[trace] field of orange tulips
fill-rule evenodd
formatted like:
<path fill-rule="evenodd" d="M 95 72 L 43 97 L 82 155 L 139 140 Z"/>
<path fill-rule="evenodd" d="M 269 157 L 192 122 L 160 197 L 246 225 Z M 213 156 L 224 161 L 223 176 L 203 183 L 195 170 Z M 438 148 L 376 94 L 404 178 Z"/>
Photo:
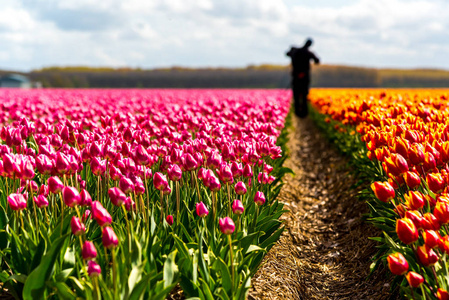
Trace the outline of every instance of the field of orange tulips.
<path fill-rule="evenodd" d="M 449 249 L 449 90 L 430 90 L 400 89 L 396 90 L 344 89 L 318 89 L 311 92 L 310 99 L 314 111 L 312 116 L 330 139 L 334 141 L 342 152 L 352 157 L 352 162 L 360 177 L 368 183 L 365 191 L 359 195 L 361 199 L 367 201 L 370 208 L 369 221 L 383 231 L 383 236 L 373 237 L 379 244 L 379 251 L 372 265 L 373 271 L 380 264 L 385 264 L 396 277 L 392 287 L 399 287 L 404 296 L 411 299 L 449 299 L 449 268 L 447 264 Z"/>

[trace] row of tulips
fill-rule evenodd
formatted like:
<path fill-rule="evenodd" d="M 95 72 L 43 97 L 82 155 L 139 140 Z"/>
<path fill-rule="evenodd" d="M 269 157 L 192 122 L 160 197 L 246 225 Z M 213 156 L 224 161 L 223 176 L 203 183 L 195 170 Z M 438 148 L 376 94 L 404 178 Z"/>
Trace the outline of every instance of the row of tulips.
<path fill-rule="evenodd" d="M 249 290 L 251 279 L 267 252 L 278 239 L 283 229 L 279 220 L 284 208 L 276 199 L 282 185 L 280 179 L 290 169 L 284 168 L 286 135 L 284 128 L 289 107 L 289 92 L 273 90 L 176 90 L 44 90 L 36 91 L 2 90 L 0 117 L 0 189 L 0 279 L 7 290 L 17 298 L 31 299 L 52 298 L 75 299 L 164 299 L 178 283 L 186 296 L 204 299 L 243 299 Z"/>
<path fill-rule="evenodd" d="M 362 195 L 368 200 L 371 211 L 369 221 L 384 231 L 384 236 L 372 238 L 380 243 L 376 262 L 373 267 L 382 262 L 387 264 L 391 272 L 396 276 L 395 283 L 400 284 L 402 293 L 410 299 L 449 299 L 449 269 L 447 263 L 449 251 L 449 165 L 449 144 L 447 123 L 449 119 L 449 90 L 393 90 L 389 91 L 371 90 L 318 90 L 313 94 L 312 102 L 316 110 L 322 114 L 321 125 L 331 132 L 341 148 L 352 155 L 359 171 L 372 181 L 371 188 Z"/>

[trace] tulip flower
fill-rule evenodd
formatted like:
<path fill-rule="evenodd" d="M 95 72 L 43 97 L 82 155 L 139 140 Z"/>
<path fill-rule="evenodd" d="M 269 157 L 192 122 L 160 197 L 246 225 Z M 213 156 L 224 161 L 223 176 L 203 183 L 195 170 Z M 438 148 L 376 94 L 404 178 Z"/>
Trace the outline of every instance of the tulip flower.
<path fill-rule="evenodd" d="M 233 233 L 235 229 L 235 225 L 233 221 L 230 217 L 224 217 L 226 218 L 221 218 L 219 219 L 219 223 L 220 231 L 225 234 L 228 235 L 232 234 Z"/>
<path fill-rule="evenodd" d="M 83 235 L 86 230 L 85 226 L 80 220 L 78 217 L 73 216 L 70 223 L 72 232 L 75 236 Z"/>
<path fill-rule="evenodd" d="M 196 212 L 198 216 L 202 218 L 208 215 L 209 212 L 207 208 L 203 202 L 199 202 L 201 203 L 196 203 Z"/>
<path fill-rule="evenodd" d="M 26 200 L 23 194 L 17 193 L 13 193 L 8 196 L 7 199 L 9 205 L 12 210 L 17 211 L 22 210 L 26 208 L 27 204 Z"/>
<path fill-rule="evenodd" d="M 239 200 L 237 199 L 232 202 L 232 209 L 233 213 L 239 215 L 243 214 L 244 210 L 244 208 L 243 203 Z"/>
<path fill-rule="evenodd" d="M 404 179 L 407 186 L 411 189 L 413 189 L 419 186 L 421 182 L 421 180 L 418 174 L 414 172 L 408 171 L 404 174 Z"/>
<path fill-rule="evenodd" d="M 417 254 L 419 260 L 421 264 L 427 267 L 428 266 L 433 266 L 438 260 L 438 256 L 434 251 L 434 250 L 425 244 L 423 245 L 418 247 L 417 252 L 416 250 Z"/>
<path fill-rule="evenodd" d="M 88 191 L 83 188 L 82 189 L 80 195 L 80 200 L 79 205 L 82 206 L 91 206 L 92 204 L 92 200 L 91 196 L 88 192 Z"/>
<path fill-rule="evenodd" d="M 167 214 L 166 221 L 170 226 L 173 225 L 174 221 L 174 219 L 172 215 L 168 215 Z"/>
<path fill-rule="evenodd" d="M 403 219 L 398 219 L 396 222 L 396 232 L 400 240 L 404 243 L 408 245 L 414 242 L 419 239 L 419 234 L 417 229 L 411 219 L 405 218 L 401 218 Z"/>
<path fill-rule="evenodd" d="M 60 193 L 64 187 L 64 186 L 61 180 L 56 176 L 52 176 L 54 177 L 49 177 L 47 182 L 49 189 L 51 193 L 56 194 Z"/>
<path fill-rule="evenodd" d="M 174 164 L 168 170 L 168 176 L 170 180 L 175 181 L 179 181 L 182 177 L 182 171 L 180 167 L 178 165 Z M 200 178 L 201 180 L 199 173 L 198 174 L 198 178 Z M 205 169 L 201 169 L 199 170 L 203 170 Z"/>
<path fill-rule="evenodd" d="M 93 217 L 101 227 L 103 227 L 111 224 L 112 222 L 112 218 L 111 216 L 106 209 L 102 206 L 100 202 L 96 201 L 95 200 L 92 204 L 92 213 Z"/>
<path fill-rule="evenodd" d="M 409 284 L 412 288 L 417 288 L 424 282 L 424 278 L 419 274 L 415 272 L 411 271 L 406 275 L 406 278 Z"/>
<path fill-rule="evenodd" d="M 422 228 L 426 230 L 434 230 L 438 231 L 441 227 L 441 225 L 437 218 L 431 213 L 429 212 L 430 213 L 425 213 L 421 222 Z"/>
<path fill-rule="evenodd" d="M 135 188 L 135 187 L 133 183 L 130 179 L 126 177 L 122 177 L 119 182 L 119 186 L 122 192 L 123 191 L 125 194 L 129 194 L 133 192 Z"/>
<path fill-rule="evenodd" d="M 120 206 L 125 203 L 127 198 L 126 197 L 125 193 L 120 189 L 116 187 L 115 187 L 108 189 L 108 194 L 110 198 L 112 203 L 116 206 Z"/>
<path fill-rule="evenodd" d="M 241 163 L 238 163 L 234 161 L 231 164 L 231 171 L 235 179 L 236 178 L 241 177 L 243 174 L 243 167 Z"/>
<path fill-rule="evenodd" d="M 39 196 L 34 196 L 33 199 L 36 204 L 39 208 L 46 207 L 47 207 L 49 203 L 47 199 L 44 195 L 37 195 Z"/>
<path fill-rule="evenodd" d="M 264 193 L 260 191 L 257 191 L 254 198 L 254 202 L 259 206 L 263 205 L 266 201 Z"/>
<path fill-rule="evenodd" d="M 64 202 L 67 206 L 72 207 L 75 205 L 76 205 L 81 201 L 81 197 L 78 191 L 75 187 L 71 187 L 67 186 L 63 188 L 62 193 Z"/>
<path fill-rule="evenodd" d="M 446 184 L 441 174 L 439 173 L 429 173 L 428 175 L 427 173 L 426 180 L 429 188 L 433 193 L 437 194 L 439 193 L 445 188 Z"/>
<path fill-rule="evenodd" d="M 60 174 L 66 174 L 69 169 L 69 162 L 68 157 L 64 154 L 60 152 L 59 151 L 56 157 L 55 166 L 56 171 Z"/>
<path fill-rule="evenodd" d="M 253 176 L 253 172 L 251 166 L 248 164 L 246 164 L 243 169 L 243 176 L 246 178 L 252 178 Z"/>
<path fill-rule="evenodd" d="M 242 195 L 246 194 L 247 190 L 246 186 L 245 186 L 244 182 L 240 181 L 236 183 L 234 188 L 236 193 L 236 194 L 241 195 Z"/>
<path fill-rule="evenodd" d="M 406 273 L 408 271 L 409 265 L 407 261 L 404 256 L 400 253 L 396 252 L 397 253 L 390 254 L 387 258 L 388 265 L 391 272 L 396 275 L 402 275 Z"/>
<path fill-rule="evenodd" d="M 393 187 L 387 182 L 375 182 L 371 184 L 371 188 L 374 192 L 377 198 L 378 199 L 383 202 L 387 203 L 388 202 L 395 197 L 395 191 Z"/>
<path fill-rule="evenodd" d="M 108 227 L 104 227 L 102 233 L 102 242 L 104 247 L 108 249 L 113 248 L 115 248 L 118 244 L 118 239 L 112 227 L 106 226 Z"/>
<path fill-rule="evenodd" d="M 422 193 L 418 191 L 410 191 L 404 195 L 406 202 L 409 208 L 413 210 L 417 210 L 423 207 L 424 205 L 424 201 Z"/>
<path fill-rule="evenodd" d="M 425 244 L 430 248 L 434 248 L 439 245 L 439 241 L 441 237 L 437 231 L 431 230 L 427 230 L 422 233 L 422 234 L 424 241 Z"/>
<path fill-rule="evenodd" d="M 440 201 L 439 200 L 436 204 L 436 205 L 433 212 L 434 216 L 436 217 L 440 224 L 445 224 L 449 223 L 449 203 Z"/>
<path fill-rule="evenodd" d="M 438 300 L 449 300 L 449 295 L 448 291 L 442 288 L 438 288 L 437 292 L 437 296 Z"/>
<path fill-rule="evenodd" d="M 84 260 L 91 260 L 96 258 L 97 254 L 96 248 L 95 248 L 94 244 L 90 241 L 85 241 L 82 248 L 82 256 Z"/>
<path fill-rule="evenodd" d="M 165 189 L 168 185 L 168 180 L 167 182 L 166 176 L 159 172 L 154 173 L 153 182 L 155 188 L 161 191 Z"/>
<path fill-rule="evenodd" d="M 87 264 L 88 265 L 88 269 L 87 271 L 89 276 L 92 277 L 98 277 L 101 273 L 101 267 L 95 261 L 91 260 L 89 260 Z"/>

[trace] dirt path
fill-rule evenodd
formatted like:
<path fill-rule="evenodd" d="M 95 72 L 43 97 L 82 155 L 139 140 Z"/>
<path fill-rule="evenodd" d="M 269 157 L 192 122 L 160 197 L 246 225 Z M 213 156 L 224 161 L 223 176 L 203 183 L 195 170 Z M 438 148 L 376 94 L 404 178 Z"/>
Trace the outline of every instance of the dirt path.
<path fill-rule="evenodd" d="M 389 285 L 383 272 L 376 272 L 370 279 L 366 280 L 369 273 L 370 259 L 375 252 L 375 242 L 366 239 L 379 234 L 374 228 L 362 222 L 361 217 L 367 210 L 366 205 L 356 199 L 357 191 L 350 188 L 356 181 L 346 169 L 346 159 L 337 153 L 308 118 L 304 120 L 295 119 L 289 145 L 290 157 L 286 162 L 286 166 L 292 168 L 296 175 L 288 178 L 279 198 L 290 211 L 282 216 L 286 229 L 280 240 L 272 249 L 265 259 L 264 264 L 253 279 L 253 287 L 248 298 L 249 300 L 270 299 L 386 299 L 391 298 Z"/>

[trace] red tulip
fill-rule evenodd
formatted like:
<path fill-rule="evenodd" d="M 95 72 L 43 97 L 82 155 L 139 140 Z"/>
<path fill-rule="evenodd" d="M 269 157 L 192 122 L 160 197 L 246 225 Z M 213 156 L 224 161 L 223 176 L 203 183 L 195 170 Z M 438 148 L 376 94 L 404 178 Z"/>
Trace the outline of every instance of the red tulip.
<path fill-rule="evenodd" d="M 207 216 L 209 212 L 207 208 L 204 204 L 203 202 L 199 202 L 201 203 L 196 203 L 196 212 L 198 216 L 202 218 L 203 217 Z"/>
<path fill-rule="evenodd" d="M 428 175 L 427 173 L 426 180 L 429 188 L 433 193 L 437 194 L 439 193 L 445 188 L 446 184 L 441 174 L 439 173 L 429 173 Z"/>
<path fill-rule="evenodd" d="M 396 232 L 399 238 L 402 242 L 406 244 L 410 244 L 414 242 L 419 239 L 419 234 L 417 229 L 411 219 L 405 218 L 401 218 L 403 219 L 398 219 L 396 222 Z"/>
<path fill-rule="evenodd" d="M 417 255 L 421 264 L 427 267 L 428 266 L 433 266 L 438 260 L 438 256 L 431 247 L 429 247 L 425 244 L 423 245 L 418 247 L 417 251 Z"/>
<path fill-rule="evenodd" d="M 433 212 L 434 216 L 438 219 L 439 223 L 444 224 L 445 224 L 449 223 L 449 203 L 440 201 L 437 201 L 436 205 Z"/>
<path fill-rule="evenodd" d="M 408 206 L 411 210 L 417 210 L 423 207 L 424 205 L 424 201 L 422 193 L 418 191 L 410 191 L 404 195 L 406 202 Z"/>
<path fill-rule="evenodd" d="M 425 244 L 430 248 L 434 248 L 439 245 L 439 241 L 441 237 L 437 231 L 431 230 L 427 230 L 422 233 L 422 234 L 424 241 Z"/>
<path fill-rule="evenodd" d="M 410 189 L 414 189 L 414 188 L 419 186 L 421 182 L 421 180 L 418 174 L 414 172 L 408 171 L 404 174 L 404 179 L 406 184 Z"/>
<path fill-rule="evenodd" d="M 381 201 L 386 203 L 388 202 L 395 197 L 395 191 L 393 187 L 387 182 L 375 182 L 371 184 L 371 188 L 374 192 L 377 198 Z"/>
<path fill-rule="evenodd" d="M 437 296 L 438 300 L 449 300 L 449 294 L 446 290 L 442 288 L 438 288 L 437 292 Z"/>
<path fill-rule="evenodd" d="M 406 278 L 409 284 L 412 288 L 417 288 L 424 282 L 424 278 L 419 274 L 412 271 L 406 275 Z"/>
<path fill-rule="evenodd" d="M 173 225 L 174 221 L 174 219 L 172 215 L 168 215 L 167 214 L 166 221 L 170 226 Z"/>
<path fill-rule="evenodd" d="M 80 220 L 78 217 L 73 216 L 71 220 L 71 227 L 72 233 L 76 236 L 83 235 L 86 230 L 85 226 Z"/>
<path fill-rule="evenodd" d="M 396 275 L 402 275 L 406 273 L 408 271 L 409 265 L 407 261 L 404 256 L 400 253 L 396 252 L 397 253 L 390 254 L 387 258 L 388 265 L 391 272 Z"/>

